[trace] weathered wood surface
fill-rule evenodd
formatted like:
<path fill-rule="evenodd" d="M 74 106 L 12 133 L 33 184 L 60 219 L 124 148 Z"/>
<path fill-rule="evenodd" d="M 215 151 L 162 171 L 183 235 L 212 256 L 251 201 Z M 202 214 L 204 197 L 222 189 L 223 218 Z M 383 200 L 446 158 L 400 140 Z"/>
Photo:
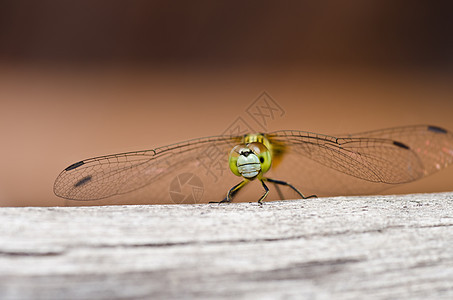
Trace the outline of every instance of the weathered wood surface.
<path fill-rule="evenodd" d="M 326 198 L 266 203 L 262 206 L 254 203 L 198 205 L 23 208 L 0 208 L 0 299 L 83 299 L 220 298 L 273 299 L 277 298 L 340 299 L 453 299 L 453 193 L 396 196 L 350 197 Z"/>

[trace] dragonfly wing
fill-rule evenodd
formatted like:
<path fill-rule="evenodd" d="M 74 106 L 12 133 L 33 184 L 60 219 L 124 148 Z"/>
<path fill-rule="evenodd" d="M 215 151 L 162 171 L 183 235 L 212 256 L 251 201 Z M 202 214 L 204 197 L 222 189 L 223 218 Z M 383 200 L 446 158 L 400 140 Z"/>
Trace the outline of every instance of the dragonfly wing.
<path fill-rule="evenodd" d="M 272 141 L 287 143 L 288 152 L 290 151 L 306 157 L 320 164 L 357 178 L 373 182 L 394 183 L 398 183 L 409 182 L 419 178 L 423 175 L 423 167 L 419 158 L 415 153 L 404 144 L 395 142 L 387 139 L 380 139 L 364 137 L 354 137 L 340 138 L 296 131 L 287 131 L 278 133 L 278 136 L 271 136 Z"/>
<path fill-rule="evenodd" d="M 453 163 L 453 134 L 445 129 L 436 126 L 426 125 L 417 125 L 413 126 L 408 126 L 358 133 L 350 136 L 353 137 L 360 137 L 381 138 L 396 141 L 405 145 L 411 149 L 419 158 L 423 166 L 423 175 L 426 176 L 438 171 Z"/>
<path fill-rule="evenodd" d="M 330 136 L 300 131 L 279 131 L 268 135 L 271 142 L 282 150 L 281 160 L 275 160 L 271 169 L 267 175 L 271 178 L 289 181 L 307 195 L 314 194 L 321 196 L 370 193 L 385 189 L 394 184 L 409 182 L 433 173 L 453 162 L 453 137 L 451 133 L 439 127 L 421 125 L 366 132 L 339 137 Z M 220 201 L 231 187 L 238 183 L 241 179 L 233 175 L 228 168 L 228 152 L 241 141 L 242 137 L 218 136 L 193 140 L 151 150 L 125 153 L 98 157 L 80 161 L 64 169 L 56 180 L 54 187 L 55 194 L 67 199 L 90 201 L 95 200 L 92 204 L 135 204 L 204 203 L 210 201 Z M 251 182 L 235 201 L 256 200 L 256 195 L 263 191 L 259 183 L 253 188 Z M 281 198 L 281 194 L 270 193 L 269 199 Z"/>
<path fill-rule="evenodd" d="M 269 175 L 283 180 L 290 180 L 295 184 L 299 183 L 303 186 L 302 191 L 319 195 L 361 194 L 382 190 L 396 184 L 413 181 L 431 173 L 435 170 L 452 163 L 453 139 L 451 134 L 443 130 L 438 130 L 425 126 L 413 126 L 372 132 L 342 137 L 335 137 L 299 131 L 280 131 L 270 134 L 269 137 L 273 143 L 283 145 L 284 154 L 281 162 L 273 168 Z M 431 146 L 422 148 L 426 140 L 430 141 Z"/>
<path fill-rule="evenodd" d="M 151 150 L 123 153 L 87 159 L 73 164 L 62 171 L 55 181 L 54 188 L 55 194 L 66 199 L 91 201 L 126 194 L 125 198 L 129 200 L 140 195 L 144 197 L 142 190 L 148 190 L 148 194 L 144 203 L 173 203 L 170 184 L 175 180 L 181 184 L 192 183 L 194 189 L 203 187 L 205 198 L 211 197 L 216 198 L 211 200 L 222 200 L 221 195 L 217 195 L 211 187 L 215 185 L 215 181 L 220 181 L 224 171 L 219 169 L 220 164 L 228 169 L 228 153 L 235 144 L 240 141 L 240 137 L 219 136 L 193 140 Z M 228 178 L 222 181 L 226 185 L 236 182 Z M 225 194 L 228 189 L 223 189 L 220 193 Z M 179 187 L 175 186 L 175 190 L 177 193 Z M 125 203 L 122 200 L 114 203 Z M 190 174 L 196 177 L 191 179 Z M 136 203 L 134 199 L 131 203 Z"/>

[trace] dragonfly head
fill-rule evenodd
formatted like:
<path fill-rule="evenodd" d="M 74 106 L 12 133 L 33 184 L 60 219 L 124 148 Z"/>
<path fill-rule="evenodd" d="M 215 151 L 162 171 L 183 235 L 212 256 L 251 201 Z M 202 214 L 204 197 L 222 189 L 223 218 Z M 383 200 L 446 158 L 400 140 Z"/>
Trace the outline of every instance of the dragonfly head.
<path fill-rule="evenodd" d="M 243 177 L 249 179 L 253 179 L 257 177 L 260 173 L 264 173 L 268 171 L 271 165 L 271 155 L 269 149 L 261 143 L 257 142 L 246 144 L 241 144 L 234 147 L 231 151 L 229 157 L 229 165 L 231 170 L 235 175 Z"/>

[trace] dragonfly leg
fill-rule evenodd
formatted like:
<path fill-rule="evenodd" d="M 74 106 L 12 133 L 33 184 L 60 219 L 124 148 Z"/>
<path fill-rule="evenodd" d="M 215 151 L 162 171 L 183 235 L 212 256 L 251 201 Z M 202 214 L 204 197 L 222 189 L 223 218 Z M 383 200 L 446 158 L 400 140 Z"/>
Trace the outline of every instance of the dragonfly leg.
<path fill-rule="evenodd" d="M 292 189 L 301 196 L 302 199 L 314 198 L 318 197 L 316 195 L 312 195 L 305 197 L 299 190 L 289 183 L 284 181 L 277 180 L 268 178 L 264 178 L 261 180 L 265 180 L 269 182 L 281 185 L 284 185 L 289 187 Z"/>
<path fill-rule="evenodd" d="M 279 185 L 275 183 L 274 184 L 274 188 L 276 189 L 280 199 L 283 200 L 284 200 L 284 196 L 280 188 L 280 185 Z"/>
<path fill-rule="evenodd" d="M 232 202 L 233 197 L 237 194 L 237 192 L 249 182 L 248 180 L 244 180 L 231 188 L 228 192 L 227 195 L 222 201 L 218 202 L 214 201 L 208 203 L 228 203 Z"/>
<path fill-rule="evenodd" d="M 265 189 L 265 193 L 262 195 L 258 201 L 258 202 L 261 206 L 263 204 L 262 202 L 267 196 L 269 192 L 269 188 L 266 185 L 263 179 L 261 180 L 260 180 L 262 184 L 264 189 Z"/>

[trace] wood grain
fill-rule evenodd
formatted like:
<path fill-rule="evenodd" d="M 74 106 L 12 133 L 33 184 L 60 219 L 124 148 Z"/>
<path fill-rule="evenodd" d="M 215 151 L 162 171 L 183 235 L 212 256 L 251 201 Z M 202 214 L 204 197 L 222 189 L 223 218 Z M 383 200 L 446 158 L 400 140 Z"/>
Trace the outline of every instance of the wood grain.
<path fill-rule="evenodd" d="M 231 298 L 264 299 L 268 298 L 347 299 L 453 299 L 453 193 L 395 196 L 342 197 L 273 202 L 268 202 L 261 206 L 255 203 L 195 205 L 143 206 L 0 208 L 0 299 L 72 299 Z"/>

